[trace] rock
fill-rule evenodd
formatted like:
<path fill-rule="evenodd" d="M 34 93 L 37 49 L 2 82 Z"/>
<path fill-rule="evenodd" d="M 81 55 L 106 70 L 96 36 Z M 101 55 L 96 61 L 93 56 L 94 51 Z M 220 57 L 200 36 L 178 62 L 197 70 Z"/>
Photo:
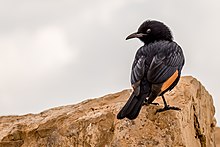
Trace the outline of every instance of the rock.
<path fill-rule="evenodd" d="M 215 139 L 216 147 L 220 147 L 220 128 L 218 127 L 216 127 L 215 132 Z"/>
<path fill-rule="evenodd" d="M 215 146 L 215 138 L 219 138 L 214 133 L 216 122 L 214 116 L 215 111 L 212 98 L 210 94 L 205 89 L 195 78 L 189 76 L 185 77 L 182 77 L 179 83 L 172 91 L 167 93 L 165 97 L 170 105 L 181 107 L 181 111 L 170 110 L 156 114 L 156 110 L 163 107 L 162 99 L 159 97 L 155 100 L 161 105 L 157 106 L 153 105 L 147 106 L 143 106 L 139 116 L 134 120 L 125 119 L 121 120 L 116 120 L 116 114 L 125 103 L 131 92 L 131 90 L 125 90 L 121 92 L 107 95 L 103 97 L 95 99 L 90 99 L 75 105 L 71 105 L 59 107 L 47 110 L 38 114 L 29 114 L 21 116 L 4 116 L 0 117 L 0 147 L 68 147 L 75 147 L 79 146 L 90 147 L 108 147 L 112 146 L 117 147 L 131 147 L 135 146 L 146 147 L 176 147 L 180 146 L 185 147 L 210 147 Z"/>

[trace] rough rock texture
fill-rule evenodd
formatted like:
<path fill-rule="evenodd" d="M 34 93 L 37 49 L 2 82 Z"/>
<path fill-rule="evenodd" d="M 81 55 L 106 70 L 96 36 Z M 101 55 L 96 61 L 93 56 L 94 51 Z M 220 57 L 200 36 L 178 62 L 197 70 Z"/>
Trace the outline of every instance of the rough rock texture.
<path fill-rule="evenodd" d="M 218 127 L 216 127 L 215 132 L 215 139 L 216 147 L 220 147 L 220 128 Z"/>
<path fill-rule="evenodd" d="M 124 104 L 130 94 L 131 90 L 125 90 L 116 94 L 112 94 L 96 99 L 91 99 L 75 105 L 64 106 L 51 109 L 38 114 L 29 114 L 21 116 L 4 116 L 0 117 L 0 147 L 75 147 L 79 146 L 92 147 L 131 147 L 135 146 L 146 147 L 176 147 L 180 146 L 185 147 L 210 147 L 214 146 L 215 141 L 214 138 L 218 138 L 220 137 L 214 134 L 215 126 L 216 122 L 214 116 L 215 111 L 212 98 L 202 85 L 195 78 L 187 76 L 189 77 L 183 77 L 177 86 L 172 91 L 165 95 L 165 97 L 170 105 L 178 106 L 183 110 L 179 111 L 171 110 L 155 114 L 156 110 L 163 107 L 162 100 L 158 96 L 157 101 L 161 104 L 158 106 L 152 105 L 143 107 L 140 114 L 137 119 L 131 121 L 127 119 L 117 120 L 115 116 L 119 110 Z"/>

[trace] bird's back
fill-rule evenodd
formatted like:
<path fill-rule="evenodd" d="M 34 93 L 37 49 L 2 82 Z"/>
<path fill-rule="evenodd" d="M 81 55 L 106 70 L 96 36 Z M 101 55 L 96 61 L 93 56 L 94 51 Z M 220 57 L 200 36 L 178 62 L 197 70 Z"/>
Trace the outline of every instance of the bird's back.
<path fill-rule="evenodd" d="M 151 84 L 159 84 L 164 82 L 165 81 L 177 70 L 179 75 L 181 74 L 181 70 L 183 66 L 184 62 L 184 58 L 183 53 L 181 48 L 177 43 L 169 41 L 158 41 L 142 46 L 137 52 L 132 66 L 131 77 L 131 84 L 133 85 L 138 82 L 140 82 L 141 86 L 142 93 L 149 93 L 150 88 L 146 88 L 146 86 L 151 86 Z"/>

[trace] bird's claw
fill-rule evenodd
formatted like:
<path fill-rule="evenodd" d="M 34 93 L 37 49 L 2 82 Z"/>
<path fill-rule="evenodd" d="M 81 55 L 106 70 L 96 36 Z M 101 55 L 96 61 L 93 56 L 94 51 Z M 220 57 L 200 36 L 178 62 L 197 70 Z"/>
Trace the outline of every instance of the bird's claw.
<path fill-rule="evenodd" d="M 171 106 L 168 105 L 168 106 L 157 110 L 156 113 L 165 111 L 170 110 L 175 110 L 180 111 L 181 109 L 177 107 Z"/>

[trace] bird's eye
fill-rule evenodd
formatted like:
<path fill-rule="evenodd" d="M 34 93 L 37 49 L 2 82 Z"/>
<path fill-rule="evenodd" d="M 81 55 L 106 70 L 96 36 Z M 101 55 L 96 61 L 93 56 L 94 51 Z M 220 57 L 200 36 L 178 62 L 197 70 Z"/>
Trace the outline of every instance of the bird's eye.
<path fill-rule="evenodd" d="M 151 29 L 147 29 L 146 34 L 147 32 L 147 34 L 151 32 Z"/>

